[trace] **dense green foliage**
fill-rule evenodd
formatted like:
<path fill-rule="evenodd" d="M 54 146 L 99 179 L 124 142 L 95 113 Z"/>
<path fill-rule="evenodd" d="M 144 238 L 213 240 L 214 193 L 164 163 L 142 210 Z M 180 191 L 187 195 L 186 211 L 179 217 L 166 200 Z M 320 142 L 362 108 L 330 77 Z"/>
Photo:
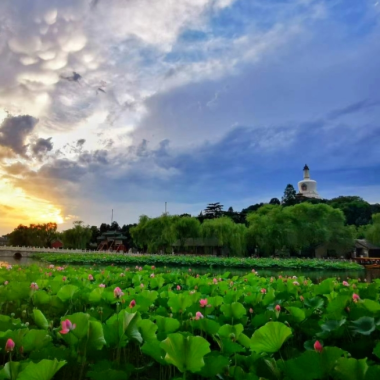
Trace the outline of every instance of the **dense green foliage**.
<path fill-rule="evenodd" d="M 90 241 L 92 236 L 92 231 L 90 226 L 84 226 L 82 221 L 77 221 L 73 223 L 73 227 L 62 232 L 61 235 L 65 248 L 70 248 L 85 249 Z"/>
<path fill-rule="evenodd" d="M 110 264 L 118 264 L 123 265 L 134 264 L 143 265 L 147 264 L 152 265 L 167 265 L 220 267 L 233 268 L 285 268 L 319 270 L 323 269 L 330 270 L 363 270 L 363 267 L 354 262 L 338 260 L 300 259 L 301 258 L 285 259 L 255 258 L 226 258 L 220 259 L 216 257 L 204 256 L 170 255 L 148 255 L 150 254 L 134 255 L 106 254 L 54 254 L 41 253 L 32 255 L 35 258 L 46 262 L 64 264 L 99 264 L 103 265 Z"/>
<path fill-rule="evenodd" d="M 372 215 L 373 224 L 366 230 L 365 235 L 368 241 L 375 245 L 380 246 L 380 213 Z"/>
<path fill-rule="evenodd" d="M 31 224 L 28 226 L 20 224 L 13 232 L 8 235 L 9 245 L 20 246 L 28 246 L 49 247 L 52 242 L 58 237 L 57 228 L 57 223 L 47 223 L 45 224 Z"/>
<path fill-rule="evenodd" d="M 0 345 L 2 349 L 0 379 L 42 380 L 63 379 L 119 380 L 126 379 L 186 379 L 285 380 L 375 380 L 380 378 L 380 279 L 369 284 L 355 280 L 342 281 L 330 277 L 317 285 L 305 277 L 293 278 L 262 278 L 253 270 L 243 276 L 230 276 L 228 272 L 219 278 L 197 275 L 195 270 L 187 272 L 159 272 L 153 267 L 122 269 L 112 266 L 103 269 L 72 267 L 32 267 L 0 269 Z"/>

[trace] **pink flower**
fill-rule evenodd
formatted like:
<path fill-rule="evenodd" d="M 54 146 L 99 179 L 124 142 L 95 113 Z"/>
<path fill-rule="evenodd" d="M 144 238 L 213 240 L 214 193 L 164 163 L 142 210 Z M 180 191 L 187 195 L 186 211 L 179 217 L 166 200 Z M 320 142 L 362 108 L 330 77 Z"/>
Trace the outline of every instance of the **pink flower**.
<path fill-rule="evenodd" d="M 142 282 L 140 285 L 141 288 L 144 288 L 144 284 Z"/>
<path fill-rule="evenodd" d="M 255 273 L 256 272 L 253 268 L 252 271 L 252 273 Z"/>
<path fill-rule="evenodd" d="M 296 286 L 298 286 L 300 284 L 296 281 L 295 281 L 292 283 Z"/>
<path fill-rule="evenodd" d="M 230 281 L 230 284 L 229 284 L 231 288 L 233 285 L 233 281 Z"/>
<path fill-rule="evenodd" d="M 154 270 L 155 270 L 155 266 L 151 266 L 151 269 Z"/>
<path fill-rule="evenodd" d="M 178 291 L 182 289 L 181 288 L 180 285 L 176 285 L 178 286 L 176 287 Z"/>
<path fill-rule="evenodd" d="M 6 269 L 9 270 L 13 269 L 12 268 L 12 265 L 7 265 Z"/>
<path fill-rule="evenodd" d="M 63 278 L 62 276 L 62 280 L 65 281 L 68 279 L 64 276 Z"/>
<path fill-rule="evenodd" d="M 33 290 L 38 290 L 39 288 L 37 283 L 33 282 L 32 284 L 31 282 L 30 288 Z"/>
<path fill-rule="evenodd" d="M 62 334 L 66 334 L 75 329 L 76 327 L 76 325 L 72 323 L 69 319 L 65 319 L 67 320 L 61 322 L 62 328 L 63 329 L 59 332 Z"/>
<path fill-rule="evenodd" d="M 104 284 L 99 284 L 99 288 L 104 288 L 107 286 Z"/>
<path fill-rule="evenodd" d="M 218 281 L 215 277 L 213 280 L 214 285 L 215 283 L 216 285 Z"/>
<path fill-rule="evenodd" d="M 201 276 L 198 274 L 195 276 L 198 278 Z"/>
<path fill-rule="evenodd" d="M 250 314 L 254 314 L 252 313 L 254 312 L 252 308 L 250 308 L 249 311 Z"/>
<path fill-rule="evenodd" d="M 14 341 L 12 339 L 8 339 L 6 343 L 5 348 L 6 352 L 10 352 L 14 350 L 15 345 Z"/>
<path fill-rule="evenodd" d="M 262 294 L 265 294 L 266 293 L 266 289 L 262 288 L 261 291 Z"/>
<path fill-rule="evenodd" d="M 155 274 L 153 273 L 149 275 L 151 276 L 149 277 L 154 278 L 155 276 Z"/>
<path fill-rule="evenodd" d="M 4 284 L 4 285 L 8 285 L 9 283 L 9 281 L 5 281 Z"/>
<path fill-rule="evenodd" d="M 89 274 L 88 277 L 89 280 L 92 281 L 95 279 L 93 277 L 92 274 Z"/>
<path fill-rule="evenodd" d="M 132 300 L 129 305 L 129 308 L 133 308 L 136 304 L 136 301 L 134 300 Z"/>
<path fill-rule="evenodd" d="M 347 281 L 343 281 L 342 284 L 344 286 L 349 286 L 349 283 Z"/>
<path fill-rule="evenodd" d="M 49 269 L 53 269 L 54 267 L 54 265 L 52 263 L 50 266 L 49 264 Z"/>
<path fill-rule="evenodd" d="M 274 278 L 272 276 L 270 279 L 271 284 L 274 280 Z"/>
<path fill-rule="evenodd" d="M 124 294 L 120 288 L 118 287 L 117 286 L 114 290 L 114 296 L 117 298 L 119 298 L 124 295 Z"/>
<path fill-rule="evenodd" d="M 279 312 L 281 311 L 281 309 L 280 305 L 276 305 L 275 308 L 276 311 Z"/>
<path fill-rule="evenodd" d="M 196 315 L 195 319 L 198 320 L 204 318 L 204 317 L 200 312 L 196 312 Z"/>
<path fill-rule="evenodd" d="M 301 294 L 300 299 L 302 303 L 304 300 L 304 298 Z"/>
<path fill-rule="evenodd" d="M 139 271 L 142 271 L 142 267 L 139 267 Z"/>
<path fill-rule="evenodd" d="M 208 303 L 207 299 L 200 299 L 199 303 L 200 301 L 200 307 L 206 307 Z"/>
<path fill-rule="evenodd" d="M 124 277 L 126 275 L 124 273 L 120 273 L 120 277 Z"/>
<path fill-rule="evenodd" d="M 315 351 L 316 351 L 320 353 L 323 351 L 323 346 L 319 343 L 321 342 L 317 341 L 314 343 L 314 347 Z"/>
<path fill-rule="evenodd" d="M 191 272 L 192 270 L 190 267 L 188 271 Z"/>
<path fill-rule="evenodd" d="M 355 303 L 359 301 L 357 300 L 361 300 L 360 299 L 359 295 L 354 293 L 352 296 L 352 298 Z"/>

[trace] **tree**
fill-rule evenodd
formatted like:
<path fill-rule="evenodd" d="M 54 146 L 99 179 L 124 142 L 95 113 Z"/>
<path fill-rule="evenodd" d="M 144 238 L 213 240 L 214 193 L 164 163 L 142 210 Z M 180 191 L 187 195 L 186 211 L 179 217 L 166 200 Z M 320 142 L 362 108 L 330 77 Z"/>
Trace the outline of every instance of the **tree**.
<path fill-rule="evenodd" d="M 132 228 L 137 226 L 136 222 L 135 224 L 133 224 L 123 225 L 120 232 L 126 237 L 125 242 L 126 245 L 128 249 L 131 248 L 136 248 L 136 245 L 131 234 L 131 230 Z"/>
<path fill-rule="evenodd" d="M 284 192 L 284 194 L 282 198 L 282 205 L 287 206 L 295 205 L 297 202 L 297 194 L 293 186 L 294 185 L 288 184 L 285 189 Z"/>
<path fill-rule="evenodd" d="M 186 240 L 192 238 L 196 238 L 200 236 L 201 224 L 198 219 L 191 217 L 180 217 L 174 221 L 173 226 L 173 230 L 175 237 L 179 240 L 181 248 L 185 247 Z"/>
<path fill-rule="evenodd" d="M 369 224 L 371 221 L 372 213 L 372 209 L 376 205 L 371 205 L 360 197 L 356 196 L 339 196 L 341 197 L 331 199 L 328 203 L 332 207 L 342 210 L 344 214 L 348 225 L 355 225 L 357 226 Z"/>
<path fill-rule="evenodd" d="M 281 203 L 279 199 L 277 198 L 272 198 L 269 203 L 269 204 L 274 205 L 280 205 Z"/>
<path fill-rule="evenodd" d="M 246 249 L 246 227 L 242 224 L 235 224 L 230 218 L 226 217 L 222 217 L 215 219 L 205 220 L 201 228 L 202 235 L 204 238 L 217 239 L 218 245 L 226 248 L 229 254 L 237 256 L 244 256 Z"/>
<path fill-rule="evenodd" d="M 141 215 L 139 219 L 139 223 L 135 226 L 130 228 L 130 233 L 133 240 L 137 247 L 143 249 L 143 252 L 147 250 L 149 238 L 147 234 L 147 225 L 150 220 L 150 218 L 149 217 L 145 215 Z"/>
<path fill-rule="evenodd" d="M 52 242 L 57 238 L 57 224 L 50 222 L 43 224 L 30 224 L 29 227 L 20 224 L 13 232 L 9 234 L 9 240 L 11 245 L 31 246 L 44 247 L 50 247 Z"/>
<path fill-rule="evenodd" d="M 380 213 L 372 215 L 372 224 L 368 229 L 366 233 L 366 239 L 371 243 L 375 245 L 380 246 Z"/>
<path fill-rule="evenodd" d="M 209 203 L 205 210 L 205 215 L 206 219 L 212 219 L 217 218 L 222 216 L 223 210 L 223 205 L 222 205 L 218 202 L 214 203 Z"/>
<path fill-rule="evenodd" d="M 62 239 L 65 247 L 75 249 L 86 249 L 92 237 L 93 231 L 90 226 L 84 226 L 83 221 L 73 221 L 73 228 L 66 230 L 62 232 Z"/>

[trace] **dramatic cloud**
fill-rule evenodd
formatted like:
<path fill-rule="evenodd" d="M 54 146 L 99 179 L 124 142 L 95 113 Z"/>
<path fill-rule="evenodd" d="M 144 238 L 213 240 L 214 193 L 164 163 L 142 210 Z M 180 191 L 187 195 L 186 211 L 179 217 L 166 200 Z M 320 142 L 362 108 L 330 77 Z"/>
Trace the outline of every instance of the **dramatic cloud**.
<path fill-rule="evenodd" d="M 220 201 L 237 208 L 280 195 L 286 184 L 298 182 L 303 164 L 308 163 L 323 196 L 341 195 L 346 190 L 378 201 L 380 159 L 378 152 L 379 136 L 380 98 L 378 94 L 380 57 L 380 7 L 370 0 L 297 0 L 293 1 L 235 0 L 57 0 L 47 1 L 3 0 L 0 4 L 0 202 L 14 209 L 3 209 L 7 216 L 0 229 L 6 231 L 21 217 L 30 220 L 71 220 L 73 214 L 90 223 L 99 224 L 113 207 L 120 223 L 136 221 L 140 212 L 155 215 L 163 211 L 162 204 L 169 202 L 171 212 L 198 213 L 207 202 Z"/>
<path fill-rule="evenodd" d="M 4 120 L 0 126 L 0 145 L 4 147 L 10 148 L 14 153 L 21 155 L 25 155 L 26 150 L 27 146 L 25 143 L 26 139 L 34 129 L 38 121 L 38 120 L 30 116 L 26 115 L 24 116 L 18 116 L 14 117 L 10 116 L 4 119 Z"/>

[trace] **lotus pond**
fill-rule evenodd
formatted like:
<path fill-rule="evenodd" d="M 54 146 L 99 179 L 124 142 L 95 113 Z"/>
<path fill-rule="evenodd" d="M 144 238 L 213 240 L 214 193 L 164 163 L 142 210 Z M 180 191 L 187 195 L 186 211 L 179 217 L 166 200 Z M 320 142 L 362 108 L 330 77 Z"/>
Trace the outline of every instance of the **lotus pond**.
<path fill-rule="evenodd" d="M 185 271 L 164 271 L 148 266 L 134 268 L 106 267 L 63 267 L 51 265 L 45 267 L 34 265 L 22 267 L 16 265 L 0 268 L 0 338 L 1 360 L 0 379 L 42 380 L 57 379 L 91 379 L 95 380 L 150 379 L 277 379 L 312 380 L 316 379 L 359 380 L 380 379 L 380 305 L 379 301 L 380 279 L 370 283 L 354 279 L 343 281 L 333 277 L 316 284 L 303 275 L 296 278 L 283 276 L 261 277 L 254 269 L 239 277 L 228 273 L 215 277 L 208 274 L 199 275 L 196 269 Z"/>

